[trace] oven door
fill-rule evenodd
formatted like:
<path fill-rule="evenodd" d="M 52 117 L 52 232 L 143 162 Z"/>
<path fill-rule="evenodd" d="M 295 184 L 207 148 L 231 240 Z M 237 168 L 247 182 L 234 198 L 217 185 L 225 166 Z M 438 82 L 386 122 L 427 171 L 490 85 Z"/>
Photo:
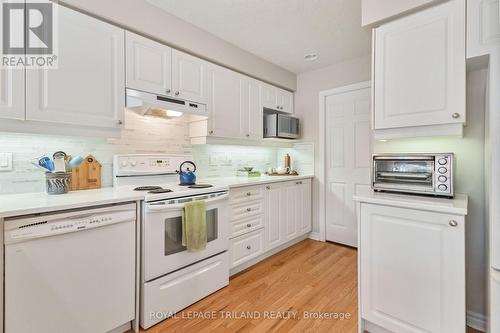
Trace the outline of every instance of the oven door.
<path fill-rule="evenodd" d="M 143 277 L 146 282 L 227 250 L 229 246 L 228 235 L 228 219 L 227 204 L 228 193 L 224 193 L 209 194 L 188 198 L 173 199 L 145 204 L 145 215 L 142 226 L 143 231 L 142 248 Z M 193 200 L 205 200 L 206 204 L 207 238 L 207 244 L 206 249 L 196 252 L 188 252 L 182 244 L 182 220 L 181 215 L 184 203 Z"/>
<path fill-rule="evenodd" d="M 434 180 L 435 160 L 433 156 L 403 156 L 399 157 L 393 156 L 374 156 L 373 177 L 373 188 L 380 190 L 398 191 L 416 193 L 430 193 L 434 192 Z"/>

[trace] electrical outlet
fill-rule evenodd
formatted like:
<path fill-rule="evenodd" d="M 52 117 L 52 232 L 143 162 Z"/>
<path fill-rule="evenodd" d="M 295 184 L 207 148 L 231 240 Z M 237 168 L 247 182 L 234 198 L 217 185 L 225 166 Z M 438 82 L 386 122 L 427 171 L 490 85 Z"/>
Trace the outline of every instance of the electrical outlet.
<path fill-rule="evenodd" d="M 13 154 L 11 153 L 0 153 L 0 171 L 12 171 L 13 167 L 12 165 L 13 159 Z"/>

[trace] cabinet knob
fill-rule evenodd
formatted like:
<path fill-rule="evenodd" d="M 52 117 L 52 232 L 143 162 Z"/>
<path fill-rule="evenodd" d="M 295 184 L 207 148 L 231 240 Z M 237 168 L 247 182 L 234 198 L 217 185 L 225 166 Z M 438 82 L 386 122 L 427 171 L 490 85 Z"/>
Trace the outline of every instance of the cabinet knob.
<path fill-rule="evenodd" d="M 166 93 L 169 94 L 171 91 L 171 89 L 166 89 Z"/>
<path fill-rule="evenodd" d="M 269 190 L 272 188 L 270 186 L 266 186 L 266 189 Z"/>
<path fill-rule="evenodd" d="M 454 227 L 458 226 L 458 222 L 454 220 L 450 220 L 449 223 L 450 226 Z"/>
<path fill-rule="evenodd" d="M 118 120 L 117 123 L 119 125 L 123 125 L 123 121 L 122 120 Z"/>
<path fill-rule="evenodd" d="M 245 225 L 249 228 L 253 225 L 250 224 Z"/>
<path fill-rule="evenodd" d="M 213 130 L 210 130 L 209 133 L 210 134 L 212 135 L 214 132 Z"/>
<path fill-rule="evenodd" d="M 461 116 L 460 115 L 459 113 L 453 113 L 452 116 L 452 118 L 457 119 Z"/>
<path fill-rule="evenodd" d="M 297 185 L 301 185 L 302 183 L 302 181 L 300 181 L 296 182 Z"/>
<path fill-rule="evenodd" d="M 178 91 L 176 91 L 175 94 L 177 96 L 181 93 Z"/>
<path fill-rule="evenodd" d="M 246 194 L 247 196 L 251 196 L 251 192 L 247 192 Z"/>
<path fill-rule="evenodd" d="M 252 210 L 252 209 L 250 207 L 246 209 L 248 213 L 249 212 Z"/>
<path fill-rule="evenodd" d="M 245 247 L 249 250 L 252 248 L 250 247 L 252 246 L 248 245 Z"/>
<path fill-rule="evenodd" d="M 250 137 L 250 135 L 248 134 L 246 134 L 246 137 Z"/>

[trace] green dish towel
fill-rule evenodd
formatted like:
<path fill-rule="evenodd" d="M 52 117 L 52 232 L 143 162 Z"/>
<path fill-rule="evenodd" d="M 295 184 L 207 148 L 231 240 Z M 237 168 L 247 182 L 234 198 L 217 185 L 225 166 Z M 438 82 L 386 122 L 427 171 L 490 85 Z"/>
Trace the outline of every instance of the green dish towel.
<path fill-rule="evenodd" d="M 196 201 L 185 203 L 182 213 L 182 245 L 186 246 L 187 250 L 191 252 L 200 251 L 206 248 L 207 240 L 206 208 L 206 205 L 205 201 L 200 200 Z"/>

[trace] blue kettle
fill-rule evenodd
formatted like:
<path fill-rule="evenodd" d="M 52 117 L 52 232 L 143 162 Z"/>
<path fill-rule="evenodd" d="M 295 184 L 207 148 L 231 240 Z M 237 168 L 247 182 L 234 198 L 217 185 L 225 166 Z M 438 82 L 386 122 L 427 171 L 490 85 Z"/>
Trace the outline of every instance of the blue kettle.
<path fill-rule="evenodd" d="M 185 186 L 190 185 L 194 185 L 196 182 L 196 176 L 194 173 L 196 170 L 196 165 L 191 161 L 185 161 L 180 165 L 179 170 L 180 185 L 184 185 Z"/>

